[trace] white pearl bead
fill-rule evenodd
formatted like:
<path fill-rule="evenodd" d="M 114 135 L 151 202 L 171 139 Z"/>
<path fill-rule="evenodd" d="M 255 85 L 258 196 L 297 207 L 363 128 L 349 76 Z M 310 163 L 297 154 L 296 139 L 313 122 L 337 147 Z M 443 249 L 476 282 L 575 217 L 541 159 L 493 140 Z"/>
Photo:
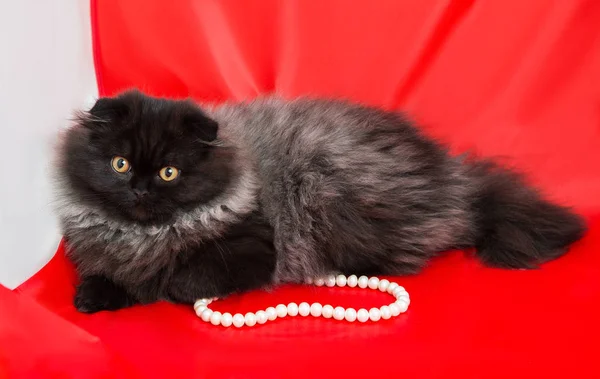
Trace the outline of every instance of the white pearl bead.
<path fill-rule="evenodd" d="M 328 287 L 334 287 L 336 284 L 336 277 L 334 276 L 328 276 L 325 280 L 325 285 Z"/>
<path fill-rule="evenodd" d="M 352 288 L 357 286 L 358 280 L 357 276 L 356 275 L 352 275 L 347 278 L 347 285 Z"/>
<path fill-rule="evenodd" d="M 260 310 L 256 312 L 256 322 L 259 324 L 264 324 L 268 321 L 268 317 L 266 312 L 262 310 Z"/>
<path fill-rule="evenodd" d="M 232 325 L 232 316 L 230 313 L 226 312 L 225 314 L 224 312 L 221 318 L 221 325 L 225 327 L 228 327 Z"/>
<path fill-rule="evenodd" d="M 288 315 L 293 317 L 298 315 L 299 311 L 299 308 L 297 304 L 292 302 L 287 305 L 287 313 Z"/>
<path fill-rule="evenodd" d="M 213 311 L 207 308 L 207 309 L 204 310 L 201 315 L 201 319 L 206 322 L 209 322 Z"/>
<path fill-rule="evenodd" d="M 379 309 L 377 308 L 371 308 L 369 311 L 369 316 L 370 320 L 375 322 L 380 320 L 381 318 L 381 313 Z"/>
<path fill-rule="evenodd" d="M 358 310 L 356 317 L 359 322 L 363 323 L 369 320 L 369 311 L 363 308 L 362 308 Z"/>
<path fill-rule="evenodd" d="M 249 312 L 244 315 L 245 323 L 245 324 L 250 327 L 256 325 L 256 317 L 254 313 L 253 312 Z"/>
<path fill-rule="evenodd" d="M 310 313 L 310 306 L 307 302 L 303 302 L 299 304 L 299 312 L 300 316 L 308 316 Z"/>
<path fill-rule="evenodd" d="M 357 313 L 355 309 L 351 308 L 347 308 L 345 311 L 345 316 L 344 318 L 349 322 L 353 322 L 355 321 L 357 317 Z"/>
<path fill-rule="evenodd" d="M 396 297 L 397 297 L 405 293 L 407 293 L 403 286 L 399 286 L 393 290 L 392 295 Z"/>
<path fill-rule="evenodd" d="M 240 328 L 244 325 L 245 321 L 245 319 L 243 315 L 239 313 L 236 313 L 232 318 L 232 322 L 235 327 Z"/>
<path fill-rule="evenodd" d="M 368 284 L 368 277 L 364 276 L 362 276 L 358 278 L 358 287 L 361 288 L 367 288 Z"/>
<path fill-rule="evenodd" d="M 207 309 L 206 305 L 201 305 L 203 306 L 200 306 L 196 308 L 195 307 L 195 311 L 198 317 L 202 317 L 201 316 L 203 312 L 203 311 Z"/>
<path fill-rule="evenodd" d="M 322 305 L 319 303 L 314 303 L 310 305 L 310 314 L 314 317 L 320 317 L 322 314 Z"/>
<path fill-rule="evenodd" d="M 326 305 L 324 305 L 322 311 L 322 316 L 325 318 L 330 318 L 333 316 L 334 310 L 333 306 L 332 306 L 328 304 Z"/>
<path fill-rule="evenodd" d="M 213 312 L 210 318 L 211 325 L 212 324 L 216 326 L 220 324 L 221 322 L 222 316 L 220 312 L 216 311 L 214 312 Z"/>
<path fill-rule="evenodd" d="M 377 277 L 372 277 L 368 279 L 368 287 L 371 289 L 376 289 L 378 288 L 379 280 Z"/>
<path fill-rule="evenodd" d="M 372 277 L 351 275 L 347 277 L 343 275 L 331 276 L 324 278 L 306 278 L 306 284 L 312 283 L 318 286 L 325 285 L 329 287 L 337 286 L 342 287 L 347 286 L 374 289 L 389 293 L 395 297 L 396 301 L 392 304 L 368 310 L 363 308 L 357 310 L 353 308 L 334 307 L 328 304 L 322 305 L 318 302 L 311 304 L 303 302 L 298 305 L 295 303 L 279 304 L 275 307 L 268 307 L 265 311 L 261 310 L 255 313 L 249 312 L 244 315 L 238 313 L 234 315 L 214 311 L 208 307 L 211 302 L 218 300 L 218 298 L 197 299 L 193 306 L 196 314 L 204 321 L 216 325 L 221 325 L 225 327 L 233 326 L 240 328 L 245 325 L 250 327 L 280 318 L 297 315 L 330 318 L 352 322 L 357 320 L 362 323 L 369 321 L 377 322 L 382 319 L 387 320 L 407 311 L 410 304 L 410 297 L 405 288 L 389 280 Z"/>
<path fill-rule="evenodd" d="M 400 312 L 401 313 L 403 313 L 407 311 L 408 307 L 409 304 L 406 302 L 402 300 L 399 300 L 394 303 L 399 306 Z"/>
<path fill-rule="evenodd" d="M 389 306 L 392 316 L 396 317 L 397 316 L 401 313 L 400 311 L 400 307 L 398 304 L 394 303 L 393 303 L 389 305 Z"/>
<path fill-rule="evenodd" d="M 267 315 L 268 319 L 268 320 L 272 321 L 276 319 L 277 317 L 277 313 L 274 307 L 268 307 L 265 311 Z"/>
<path fill-rule="evenodd" d="M 201 300 L 197 300 L 194 304 L 194 308 L 196 311 L 198 307 L 202 306 L 206 307 L 207 305 L 207 303 L 203 300 L 205 299 L 199 299 Z"/>
<path fill-rule="evenodd" d="M 342 307 L 339 306 L 335 308 L 333 314 L 333 318 L 337 320 L 343 320 L 345 317 L 345 309 Z"/>
<path fill-rule="evenodd" d="M 281 318 L 286 317 L 288 313 L 287 310 L 287 306 L 283 304 L 280 304 L 275 307 L 277 313 L 277 317 Z"/>
<path fill-rule="evenodd" d="M 342 287 L 346 286 L 347 282 L 347 278 L 343 275 L 338 275 L 336 278 L 336 282 L 337 286 Z"/>
<path fill-rule="evenodd" d="M 382 306 L 380 309 L 381 314 L 381 318 L 385 320 L 390 319 L 392 316 L 390 308 L 386 305 L 387 306 Z"/>
<path fill-rule="evenodd" d="M 383 292 L 386 292 L 388 287 L 390 283 L 387 279 L 383 279 L 381 280 L 380 280 L 378 285 L 378 289 Z"/>

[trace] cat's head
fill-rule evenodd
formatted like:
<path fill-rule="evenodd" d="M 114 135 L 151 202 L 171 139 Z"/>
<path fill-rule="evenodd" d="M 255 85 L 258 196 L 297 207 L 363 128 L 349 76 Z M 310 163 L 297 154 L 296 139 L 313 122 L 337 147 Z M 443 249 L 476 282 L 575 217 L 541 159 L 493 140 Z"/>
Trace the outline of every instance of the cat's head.
<path fill-rule="evenodd" d="M 69 199 L 64 199 L 91 207 L 114 219 L 148 225 L 169 223 L 177 212 L 190 210 L 207 203 L 222 193 L 230 181 L 232 174 L 232 152 L 227 148 L 218 146 L 217 139 L 218 123 L 206 116 L 193 102 L 159 99 L 146 96 L 137 91 L 130 91 L 113 98 L 100 98 L 89 111 L 80 114 L 75 125 L 68 130 L 59 152 L 58 167 L 62 185 L 67 187 Z"/>

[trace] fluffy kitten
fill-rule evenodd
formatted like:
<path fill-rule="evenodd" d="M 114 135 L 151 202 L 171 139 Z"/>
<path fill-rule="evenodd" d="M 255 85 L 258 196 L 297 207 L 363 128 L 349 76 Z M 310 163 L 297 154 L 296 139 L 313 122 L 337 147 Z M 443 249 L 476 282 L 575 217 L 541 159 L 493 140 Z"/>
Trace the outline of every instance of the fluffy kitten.
<path fill-rule="evenodd" d="M 475 246 L 479 257 L 488 265 L 509 268 L 530 268 L 561 255 L 584 233 L 584 221 L 567 209 L 545 201 L 516 174 L 486 161 L 471 161 L 449 155 L 446 149 L 419 133 L 402 115 L 338 101 L 300 99 L 293 101 L 266 99 L 202 109 L 192 102 L 151 98 L 133 90 L 114 98 L 102 98 L 69 129 L 59 150 L 57 166 L 61 204 L 59 212 L 70 258 L 81 276 L 74 303 L 81 312 L 94 312 L 164 299 L 188 304 L 198 298 L 218 296 L 283 282 L 295 282 L 334 272 L 361 274 L 406 274 L 418 272 L 434 254 L 448 249 Z"/>

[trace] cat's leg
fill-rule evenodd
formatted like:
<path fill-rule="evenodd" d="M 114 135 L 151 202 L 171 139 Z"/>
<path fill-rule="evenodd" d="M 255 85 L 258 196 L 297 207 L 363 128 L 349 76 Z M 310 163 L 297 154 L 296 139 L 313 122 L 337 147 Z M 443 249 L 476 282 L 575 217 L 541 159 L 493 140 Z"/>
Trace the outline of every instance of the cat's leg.
<path fill-rule="evenodd" d="M 375 205 L 385 204 L 376 218 L 372 215 L 377 213 L 372 208 L 349 196 L 326 180 L 318 181 L 319 175 L 313 174 L 310 181 L 301 181 L 297 190 L 287 192 L 286 203 L 280 206 L 280 210 L 275 218 L 275 244 L 278 255 L 275 276 L 275 282 L 302 282 L 309 278 L 317 278 L 338 273 L 379 275 L 384 274 L 410 274 L 418 272 L 432 255 L 419 239 L 414 243 L 405 237 L 411 234 L 403 226 L 401 211 L 395 212 L 392 205 L 381 202 Z"/>
<path fill-rule="evenodd" d="M 274 241 L 277 254 L 277 260 L 274 279 L 278 283 L 301 283 L 310 278 L 316 278 L 335 273 L 335 266 L 331 260 L 329 243 L 333 239 L 334 227 L 332 221 L 339 218 L 339 211 L 328 197 L 331 192 L 324 188 L 319 175 L 309 176 L 310 180 L 304 178 L 296 180 L 298 186 L 287 190 L 284 202 L 272 213 L 276 214 L 274 225 Z"/>
<path fill-rule="evenodd" d="M 301 283 L 310 278 L 319 278 L 334 272 L 326 268 L 324 264 L 325 259 L 320 253 L 315 242 L 308 233 L 303 233 L 305 237 L 300 237 L 286 231 L 279 231 L 276 235 L 275 242 L 277 253 L 277 259 L 274 276 L 275 283 Z"/>
<path fill-rule="evenodd" d="M 78 311 L 85 313 L 93 313 L 104 310 L 115 310 L 134 305 L 138 302 L 121 286 L 104 276 L 100 275 L 90 275 L 82 278 L 81 283 L 77 286 L 74 300 L 74 304 Z"/>
<path fill-rule="evenodd" d="M 275 252 L 272 243 L 259 238 L 251 237 L 243 237 L 209 241 L 197 248 L 182 253 L 166 289 L 166 299 L 178 303 L 192 303 L 201 298 L 223 297 L 236 292 L 242 292 L 258 288 L 264 288 L 271 285 L 275 263 Z"/>

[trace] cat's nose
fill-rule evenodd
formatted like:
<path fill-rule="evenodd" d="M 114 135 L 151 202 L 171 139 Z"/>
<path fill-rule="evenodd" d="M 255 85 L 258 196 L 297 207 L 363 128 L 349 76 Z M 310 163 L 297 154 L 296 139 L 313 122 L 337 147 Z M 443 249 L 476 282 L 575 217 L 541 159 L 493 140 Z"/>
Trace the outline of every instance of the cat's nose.
<path fill-rule="evenodd" d="M 147 190 L 133 189 L 132 190 L 135 195 L 137 199 L 141 199 L 147 197 L 148 193 L 148 191 Z"/>

